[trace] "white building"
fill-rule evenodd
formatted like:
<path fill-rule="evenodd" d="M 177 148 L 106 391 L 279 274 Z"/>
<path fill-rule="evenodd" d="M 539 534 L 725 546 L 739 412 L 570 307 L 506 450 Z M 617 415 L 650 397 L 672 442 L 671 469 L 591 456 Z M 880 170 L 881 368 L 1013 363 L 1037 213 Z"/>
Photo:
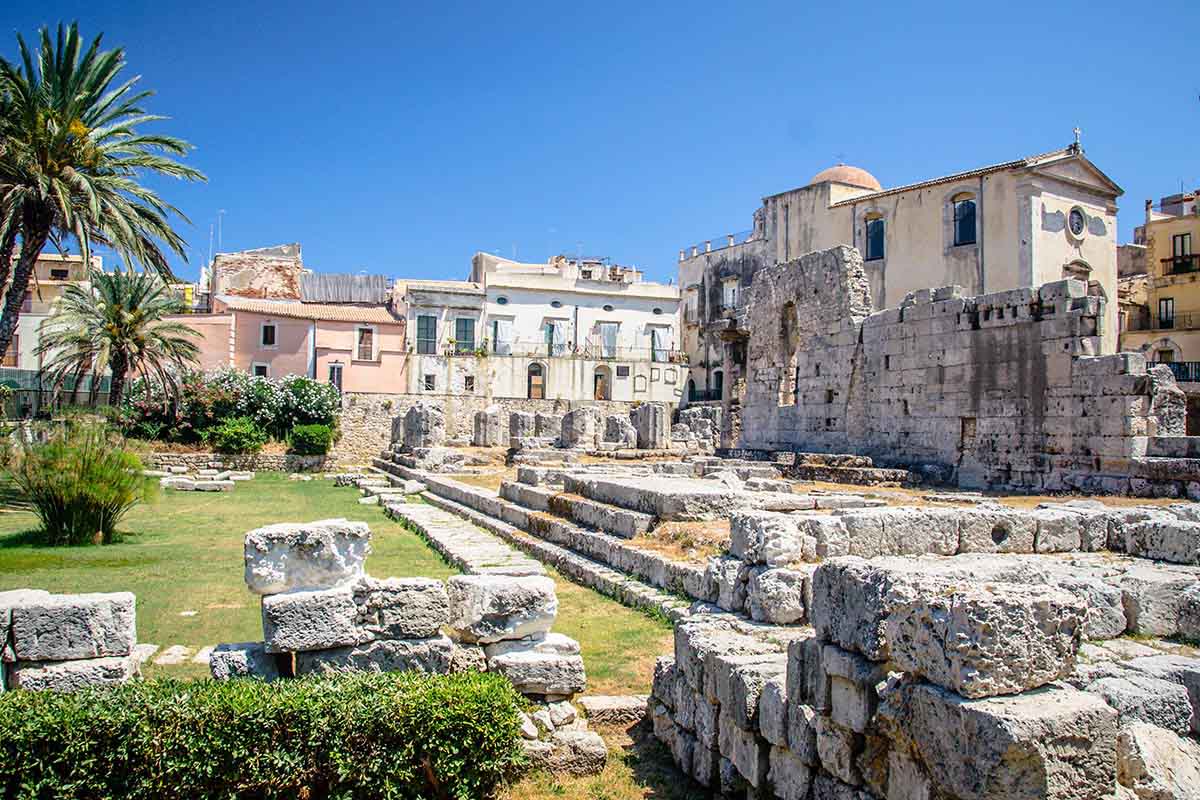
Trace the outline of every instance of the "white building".
<path fill-rule="evenodd" d="M 397 304 L 405 309 L 410 356 L 407 385 L 412 393 L 475 394 L 497 398 L 678 402 L 686 382 L 687 360 L 679 349 L 678 311 L 679 293 L 676 287 L 644 281 L 638 269 L 610 265 L 606 260 L 557 257 L 544 264 L 527 264 L 480 253 L 473 258 L 470 281 L 411 281 L 397 284 Z"/>

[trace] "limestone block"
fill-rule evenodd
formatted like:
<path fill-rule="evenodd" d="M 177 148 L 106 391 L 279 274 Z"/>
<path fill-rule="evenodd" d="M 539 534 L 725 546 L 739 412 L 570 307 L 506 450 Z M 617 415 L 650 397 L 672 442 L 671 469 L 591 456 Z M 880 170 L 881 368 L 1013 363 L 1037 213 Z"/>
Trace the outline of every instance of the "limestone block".
<path fill-rule="evenodd" d="M 655 403 L 645 403 L 631 411 L 632 421 L 637 433 L 637 448 L 642 449 L 666 449 L 670 443 L 670 417 L 663 405 Z"/>
<path fill-rule="evenodd" d="M 789 624 L 803 622 L 806 612 L 805 600 L 806 574 L 800 571 L 782 568 L 771 568 L 753 572 L 747 586 L 747 606 L 753 620 L 777 624 Z"/>
<path fill-rule="evenodd" d="M 579 703 L 590 723 L 600 725 L 631 725 L 641 721 L 646 714 L 648 698 L 646 695 L 611 696 L 607 695 L 585 695 L 579 698 Z"/>
<path fill-rule="evenodd" d="M 1079 515 L 1068 511 L 1052 509 L 1036 509 L 1028 514 L 1036 521 L 1035 542 L 1034 550 L 1040 553 L 1075 552 L 1080 550 L 1082 541 Z"/>
<path fill-rule="evenodd" d="M 781 800 L 807 800 L 813 776 L 812 768 L 784 747 L 775 746 L 769 750 L 769 771 L 768 776 L 777 798 Z"/>
<path fill-rule="evenodd" d="M 509 418 L 509 425 L 508 434 L 510 438 L 527 438 L 536 436 L 536 419 L 534 414 L 527 412 L 511 412 Z"/>
<path fill-rule="evenodd" d="M 968 508 L 959 510 L 959 553 L 1034 553 L 1037 524 L 1031 514 L 995 508 Z"/>
<path fill-rule="evenodd" d="M 717 605 L 726 610 L 734 612 L 742 611 L 745 606 L 747 587 L 744 577 L 746 576 L 746 563 L 739 559 L 726 556 L 710 558 L 707 563 L 706 574 L 708 582 L 716 588 L 717 596 Z"/>
<path fill-rule="evenodd" d="M 719 725 L 719 749 L 721 754 L 731 762 L 744 780 L 752 787 L 765 787 L 769 765 L 769 746 L 753 733 L 740 727 L 731 719 L 722 714 Z"/>
<path fill-rule="evenodd" d="M 821 766 L 829 773 L 845 783 L 855 785 L 861 784 L 861 777 L 856 767 L 854 757 L 861 745 L 860 735 L 833 722 L 830 717 L 819 716 L 815 717 L 816 744 Z"/>
<path fill-rule="evenodd" d="M 604 441 L 615 443 L 624 448 L 633 449 L 637 448 L 637 434 L 636 430 L 626 415 L 609 415 L 605 419 Z"/>
<path fill-rule="evenodd" d="M 809 618 L 818 636 L 876 661 L 886 661 L 888 657 L 885 623 L 894 608 L 907 601 L 914 601 L 925 592 L 933 592 L 943 587 L 933 582 L 923 587 L 919 578 L 902 574 L 856 557 L 843 557 L 827 560 L 820 565 L 813 576 L 813 603 L 809 611 Z"/>
<path fill-rule="evenodd" d="M 792 639 L 788 644 L 787 688 L 789 706 L 794 707 L 804 704 L 812 706 L 824 714 L 829 711 L 828 678 L 824 671 L 822 652 L 823 644 L 818 638 L 809 636 Z"/>
<path fill-rule="evenodd" d="M 598 434 L 597 425 L 598 411 L 593 407 L 588 406 L 573 410 L 564 415 L 561 422 L 561 445 L 566 448 L 596 449 L 598 442 Z"/>
<path fill-rule="evenodd" d="M 477 447 L 496 447 L 502 444 L 501 428 L 501 407 L 497 405 L 491 405 L 486 409 L 476 412 L 473 421 L 473 445 Z"/>
<path fill-rule="evenodd" d="M 890 738 L 910 749 L 939 792 L 965 800 L 1064 800 L 1085 797 L 1103 797 L 1110 793 L 1115 782 L 1116 714 L 1099 696 L 1060 686 L 1049 686 L 1016 695 L 969 700 L 929 683 L 898 682 L 884 693 L 877 718 Z"/>
<path fill-rule="evenodd" d="M 780 674 L 767 679 L 761 690 L 759 704 L 759 728 L 763 737 L 772 744 L 785 749 L 788 747 L 788 735 L 786 681 L 786 675 Z"/>
<path fill-rule="evenodd" d="M 850 554 L 849 543 L 849 534 L 841 518 L 833 515 L 821 514 L 819 515 L 806 515 L 799 518 L 800 523 L 814 540 L 816 556 L 821 559 L 842 556 Z"/>
<path fill-rule="evenodd" d="M 26 596 L 10 606 L 11 622 L 10 640 L 14 658 L 21 661 L 60 661 L 129 655 L 136 643 L 135 596 L 129 592 L 68 595 Z"/>
<path fill-rule="evenodd" d="M 872 796 L 854 786 L 850 785 L 819 771 L 815 771 L 812 783 L 811 800 L 875 800 Z"/>
<path fill-rule="evenodd" d="M 290 590 L 327 588 L 357 581 L 363 575 L 363 565 L 370 552 L 370 531 L 366 523 L 348 521 L 344 519 L 331 519 L 308 523 L 281 523 L 258 528 L 246 534 L 244 548 L 246 584 L 252 593 L 267 595 Z"/>
<path fill-rule="evenodd" d="M 383 580 L 366 577 L 353 587 L 359 624 L 376 638 L 391 639 L 416 639 L 436 636 L 449 619 L 449 601 L 445 585 L 439 580 L 428 578 L 390 578 Z"/>
<path fill-rule="evenodd" d="M 896 666 L 969 698 L 1019 693 L 1064 677 L 1071 672 L 1081 639 L 1085 605 L 1074 596 L 1057 588 L 1018 584 L 988 583 L 919 596 L 893 606 L 887 619 L 885 633 L 891 658 Z"/>
<path fill-rule="evenodd" d="M 788 710 L 788 749 L 805 763 L 815 767 L 820 765 L 820 757 L 817 749 L 816 728 L 818 713 L 813 707 L 806 705 L 793 705 L 789 703 Z"/>
<path fill-rule="evenodd" d="M 555 774 L 579 776 L 596 775 L 602 772 L 607 760 L 607 748 L 602 738 L 592 731 L 558 730 L 548 740 L 551 749 L 530 758 L 533 765 L 547 770 Z"/>
<path fill-rule="evenodd" d="M 706 694 L 720 703 L 722 714 L 728 715 L 733 722 L 743 729 L 755 731 L 758 727 L 759 701 L 765 684 L 770 678 L 783 676 L 786 670 L 787 653 L 771 653 L 750 655 L 722 655 L 715 660 L 715 699 L 706 687 Z"/>
<path fill-rule="evenodd" d="M 318 674 L 353 671 L 381 672 L 402 671 L 415 671 L 441 674 L 449 671 L 453 652 L 453 644 L 449 638 L 443 635 L 424 639 L 396 640 L 376 640 L 361 645 L 295 653 L 295 670 L 297 675 Z"/>
<path fill-rule="evenodd" d="M 278 679 L 280 675 L 275 657 L 267 652 L 262 642 L 248 642 L 244 643 L 222 644 L 215 647 L 210 655 L 209 666 L 213 679 L 222 680 L 237 677 L 250 677 L 270 681 Z"/>
<path fill-rule="evenodd" d="M 730 515 L 730 555 L 750 563 L 777 566 L 786 566 L 795 562 L 811 560 L 815 557 L 816 540 L 801 529 L 801 519 L 789 514 L 764 511 L 740 511 Z"/>
<path fill-rule="evenodd" d="M 856 654 L 843 650 L 835 645 L 825 645 L 822 649 L 821 657 L 823 669 L 828 681 L 830 718 L 840 726 L 859 733 L 866 731 L 875 713 L 877 702 L 876 685 L 885 679 L 887 674 L 885 665 L 869 661 Z"/>
<path fill-rule="evenodd" d="M 262 617 L 265 649 L 271 653 L 322 650 L 367 642 L 375 638 L 358 624 L 358 607 L 355 600 L 353 587 L 346 586 L 333 589 L 317 590 L 296 590 L 264 597 L 262 603 Z"/>
<path fill-rule="evenodd" d="M 1192 708 L 1192 731 L 1200 734 L 1200 658 L 1192 658 L 1184 656 L 1159 654 L 1148 656 L 1138 657 L 1122 663 L 1123 667 L 1183 686 L 1187 690 Z"/>
<path fill-rule="evenodd" d="M 487 672 L 487 660 L 483 648 L 478 645 L 454 642 L 450 662 L 449 671 L 453 673 L 466 672 Z"/>
<path fill-rule="evenodd" d="M 537 437 L 547 439 L 557 439 L 561 434 L 564 415 L 544 413 L 539 412 L 535 414 L 535 422 L 534 433 Z"/>
<path fill-rule="evenodd" d="M 485 645 L 484 651 L 488 659 L 511 652 L 534 652 L 553 655 L 578 655 L 581 651 L 579 642 L 561 633 L 550 632 L 536 634 L 516 640 L 507 640 Z"/>
<path fill-rule="evenodd" d="M 127 682 L 139 674 L 138 665 L 133 656 L 125 655 L 64 661 L 18 662 L 9 667 L 7 681 L 9 688 L 18 688 L 33 691 L 46 691 L 69 692 L 91 687 L 115 686 Z"/>
<path fill-rule="evenodd" d="M 892 749 L 888 755 L 887 800 L 934 800 L 932 783 L 914 760 L 902 752 Z"/>
<path fill-rule="evenodd" d="M 1162 728 L 1142 723 L 1133 723 L 1122 728 L 1117 737 L 1117 779 L 1120 785 L 1133 791 L 1138 800 L 1195 800 L 1200 797 L 1200 742 L 1180 737 Z"/>
<path fill-rule="evenodd" d="M 1173 520 L 1157 520 L 1130 524 L 1124 527 L 1125 543 L 1124 549 L 1127 554 L 1145 558 L 1183 564 L 1200 564 L 1200 522 Z"/>
<path fill-rule="evenodd" d="M 431 404 L 417 403 L 408 410 L 404 417 L 403 428 L 403 449 L 410 452 L 418 449 L 440 447 L 444 445 L 446 440 L 445 415 L 441 409 Z"/>
<path fill-rule="evenodd" d="M 558 695 L 569 696 L 582 692 L 587 686 L 582 656 L 539 652 L 530 647 L 526 650 L 513 650 L 488 659 L 489 670 L 503 674 L 520 693 L 532 695 Z"/>
<path fill-rule="evenodd" d="M 453 576 L 448 582 L 451 621 L 450 626 L 462 641 L 486 644 L 508 639 L 517 639 L 549 632 L 557 613 L 558 604 L 552 579 L 542 576 L 517 577 L 484 575 Z"/>
<path fill-rule="evenodd" d="M 1187 689 L 1180 684 L 1143 674 L 1133 673 L 1118 677 L 1106 677 L 1098 679 L 1086 687 L 1086 691 L 1099 695 L 1119 714 L 1119 727 L 1132 722 L 1144 722 L 1185 735 L 1192 729 L 1192 709 Z"/>
<path fill-rule="evenodd" d="M 677 673 L 674 658 L 667 656 L 661 656 L 656 659 L 653 673 L 651 693 L 654 698 L 660 702 L 667 703 L 670 708 L 674 708 L 672 704 L 675 690 Z"/>
<path fill-rule="evenodd" d="M 1179 636 L 1194 642 L 1200 642 L 1200 582 L 1183 591 L 1179 600 L 1180 614 L 1178 622 Z"/>
<path fill-rule="evenodd" d="M 50 597 L 50 593 L 44 590 L 32 589 L 16 589 L 18 590 L 0 591 L 0 661 L 15 661 L 15 654 L 11 652 L 10 637 L 12 613 L 12 608 L 26 602 L 43 600 Z"/>
<path fill-rule="evenodd" d="M 1054 580 L 1058 587 L 1074 595 L 1084 603 L 1085 611 L 1082 632 L 1083 640 L 1099 640 L 1112 639 L 1123 635 L 1128 625 L 1125 613 L 1122 592 L 1120 588 L 1098 577 L 1084 575 L 1056 574 Z"/>
<path fill-rule="evenodd" d="M 1149 565 L 1136 565 L 1125 572 L 1119 580 L 1130 633 L 1158 636 L 1172 636 L 1178 633 L 1184 594 L 1198 583 L 1195 575 Z"/>
<path fill-rule="evenodd" d="M 954 555 L 959 549 L 959 513 L 957 509 L 896 507 L 875 510 L 883 522 L 879 550 L 884 555 L 922 555 L 927 554 Z"/>

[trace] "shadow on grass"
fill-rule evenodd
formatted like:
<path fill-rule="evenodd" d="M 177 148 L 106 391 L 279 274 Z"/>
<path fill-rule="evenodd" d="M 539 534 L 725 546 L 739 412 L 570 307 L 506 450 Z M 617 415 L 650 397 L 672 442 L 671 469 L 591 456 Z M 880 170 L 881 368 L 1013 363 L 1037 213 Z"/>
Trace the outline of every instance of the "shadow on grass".
<path fill-rule="evenodd" d="M 23 494 L 11 480 L 12 479 L 4 478 L 0 480 L 0 509 L 26 511 L 31 510 L 31 506 L 26 498 Z"/>
<path fill-rule="evenodd" d="M 666 747 L 654 737 L 649 721 L 643 720 L 627 731 L 631 741 L 624 749 L 624 760 L 629 766 L 637 785 L 650 791 L 643 796 L 657 800 L 708 800 L 712 794 L 680 771 Z"/>

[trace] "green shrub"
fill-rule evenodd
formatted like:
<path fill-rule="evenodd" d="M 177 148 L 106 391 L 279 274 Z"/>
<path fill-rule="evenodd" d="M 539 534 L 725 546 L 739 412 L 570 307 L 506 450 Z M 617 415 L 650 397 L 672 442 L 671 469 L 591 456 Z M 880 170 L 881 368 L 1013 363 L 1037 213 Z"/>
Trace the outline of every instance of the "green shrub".
<path fill-rule="evenodd" d="M 83 422 L 54 426 L 41 443 L 24 443 L 14 458 L 10 470 L 14 483 L 28 500 L 41 522 L 40 538 L 44 544 L 57 546 L 112 542 L 117 538 L 116 525 L 133 506 L 146 499 L 154 484 L 143 475 L 141 460 L 126 448 L 123 441 L 100 422 Z"/>
<path fill-rule="evenodd" d="M 252 419 L 245 417 L 237 417 L 226 420 L 205 433 L 207 441 L 217 452 L 236 454 L 258 452 L 269 439 L 269 435 Z"/>
<path fill-rule="evenodd" d="M 333 438 L 333 432 L 330 426 L 321 424 L 312 424 L 310 425 L 298 425 L 293 428 L 291 434 L 291 448 L 292 452 L 303 455 L 323 455 L 329 451 Z"/>
<path fill-rule="evenodd" d="M 520 766 L 518 697 L 506 679 L 488 672 L 430 676 L 417 673 L 353 674 L 268 683 L 249 679 L 191 682 L 159 680 L 69 694 L 17 691 L 0 694 L 0 795 L 7 798 L 425 798 L 478 798 L 490 796 L 501 781 Z"/>

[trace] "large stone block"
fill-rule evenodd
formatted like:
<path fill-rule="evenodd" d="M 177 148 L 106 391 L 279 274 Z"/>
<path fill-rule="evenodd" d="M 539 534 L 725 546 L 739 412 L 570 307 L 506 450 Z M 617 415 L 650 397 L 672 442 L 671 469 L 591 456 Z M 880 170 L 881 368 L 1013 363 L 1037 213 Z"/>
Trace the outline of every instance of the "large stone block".
<path fill-rule="evenodd" d="M 788 745 L 787 700 L 786 673 L 769 677 L 762 687 L 759 703 L 759 728 L 763 737 L 772 744 L 786 749 Z"/>
<path fill-rule="evenodd" d="M 861 735 L 836 723 L 829 717 L 818 715 L 815 719 L 816 742 L 817 750 L 821 765 L 825 771 L 833 775 L 843 782 L 852 785 L 859 785 L 862 781 L 855 762 L 855 755 L 862 747 L 862 739 Z"/>
<path fill-rule="evenodd" d="M 877 704 L 877 693 L 876 686 L 887 677 L 886 665 L 871 661 L 833 645 L 825 645 L 821 652 L 822 665 L 828 684 L 830 718 L 840 726 L 859 733 L 866 732 L 874 716 Z"/>
<path fill-rule="evenodd" d="M 595 407 L 588 406 L 572 410 L 563 416 L 561 426 L 561 445 L 566 448 L 579 448 L 591 450 L 596 448 L 598 444 L 598 413 Z"/>
<path fill-rule="evenodd" d="M 448 582 L 451 621 L 450 626 L 460 640 L 487 644 L 507 639 L 519 639 L 549 632 L 556 616 L 558 606 L 553 579 L 541 576 L 517 577 L 481 575 L 453 576 Z"/>
<path fill-rule="evenodd" d="M 416 639 L 436 636 L 449 620 L 449 600 L 445 585 L 439 580 L 421 577 L 377 579 L 366 577 L 354 586 L 355 601 L 358 608 L 358 624 L 376 638 L 389 639 Z"/>
<path fill-rule="evenodd" d="M 803 571 L 781 568 L 762 568 L 752 572 L 746 591 L 746 604 L 753 620 L 777 624 L 790 624 L 803 622 L 806 614 L 805 591 L 808 578 Z"/>
<path fill-rule="evenodd" d="M 1139 557 L 1181 564 L 1200 564 L 1200 522 L 1175 520 L 1153 520 L 1125 525 L 1124 534 L 1125 553 Z"/>
<path fill-rule="evenodd" d="M 769 768 L 769 746 L 753 732 L 744 729 L 722 713 L 719 724 L 719 749 L 721 754 L 731 762 L 744 780 L 752 787 L 765 787 Z"/>
<path fill-rule="evenodd" d="M 103 687 L 119 685 L 128 681 L 139 674 L 137 661 L 133 656 L 128 655 L 64 661 L 18 662 L 9 666 L 8 679 L 9 687 L 35 691 L 71 692 L 90 687 Z"/>
<path fill-rule="evenodd" d="M 483 646 L 487 659 L 513 652 L 534 652 L 555 655 L 578 655 L 581 651 L 579 642 L 560 633 L 552 632 L 543 634 L 538 634 L 516 640 L 505 640 Z"/>
<path fill-rule="evenodd" d="M 1119 584 L 1123 594 L 1123 602 L 1130 633 L 1158 636 L 1173 636 L 1178 633 L 1182 602 L 1186 592 L 1198 583 L 1196 574 L 1148 565 L 1138 565 L 1129 569 L 1121 576 Z"/>
<path fill-rule="evenodd" d="M 818 636 L 876 661 L 886 661 L 889 655 L 885 623 L 893 610 L 906 603 L 914 602 L 927 593 L 936 592 L 944 588 L 941 582 L 902 572 L 855 557 L 842 557 L 828 560 L 820 565 L 813 576 L 813 605 L 808 614 Z"/>
<path fill-rule="evenodd" d="M 1062 800 L 1109 796 L 1115 781 L 1117 714 L 1098 696 L 1059 686 L 1050 686 L 1016 695 L 970 700 L 931 684 L 898 682 L 884 693 L 877 718 L 888 736 L 908 750 L 918 759 L 940 793 L 965 800 Z"/>
<path fill-rule="evenodd" d="M 632 410 L 632 421 L 637 433 L 637 447 L 641 449 L 666 449 L 670 443 L 670 417 L 663 405 L 656 403 L 646 403 Z"/>
<path fill-rule="evenodd" d="M 959 510 L 959 553 L 1034 553 L 1037 523 L 1029 514 L 1005 509 L 992 509 L 971 508 Z"/>
<path fill-rule="evenodd" d="M 623 449 L 635 449 L 637 445 L 637 432 L 627 416 L 623 415 L 610 415 L 605 418 L 605 427 L 603 437 L 604 441 L 616 444 Z"/>
<path fill-rule="evenodd" d="M 1063 678 L 1071 672 L 1080 642 L 1085 606 L 1075 596 L 1056 588 L 1015 584 L 989 583 L 910 598 L 890 608 L 885 629 L 889 655 L 896 666 L 969 698 L 1018 693 Z"/>
<path fill-rule="evenodd" d="M 264 597 L 262 603 L 262 618 L 265 649 L 271 653 L 323 650 L 368 642 L 375 638 L 358 624 L 358 607 L 355 601 L 353 586 L 310 591 L 298 590 Z"/>
<path fill-rule="evenodd" d="M 238 677 L 250 677 L 270 681 L 278 679 L 280 675 L 276 658 L 273 654 L 268 653 L 261 642 L 219 644 L 215 647 L 210 655 L 209 666 L 213 679 L 221 680 Z"/>
<path fill-rule="evenodd" d="M 376 640 L 360 645 L 297 653 L 295 657 L 295 670 L 297 675 L 360 671 L 372 672 L 415 671 L 440 674 L 449 672 L 453 655 L 453 642 L 445 635 L 423 639 L 397 640 Z"/>
<path fill-rule="evenodd" d="M 510 412 L 508 434 L 510 439 L 518 439 L 531 438 L 536 436 L 536 418 L 534 414 L 527 412 L 518 412 Z"/>
<path fill-rule="evenodd" d="M 802 527 L 800 519 L 793 515 L 764 511 L 740 511 L 730 515 L 730 555 L 749 563 L 776 566 L 786 566 L 797 562 L 814 560 L 816 555 L 816 540 L 807 533 L 807 527 Z"/>
<path fill-rule="evenodd" d="M 775 746 L 769 750 L 769 778 L 776 797 L 782 800 L 807 800 L 813 776 L 813 769 L 786 748 Z"/>
<path fill-rule="evenodd" d="M 281 523 L 258 528 L 246 534 L 244 548 L 246 584 L 252 593 L 267 595 L 297 589 L 313 589 L 328 588 L 357 581 L 363 574 L 363 565 L 370 552 L 370 530 L 365 522 L 351 522 L 344 519 L 330 519 L 309 523 Z"/>
<path fill-rule="evenodd" d="M 1131 790 L 1139 800 L 1197 800 L 1200 796 L 1200 744 L 1194 740 L 1183 738 L 1156 726 L 1142 723 L 1135 723 L 1122 728 L 1117 739 L 1117 778 L 1120 785 Z"/>
<path fill-rule="evenodd" d="M 473 445 L 477 447 L 496 447 L 502 445 L 501 422 L 501 406 L 494 405 L 475 413 L 473 421 Z"/>
<path fill-rule="evenodd" d="M 1086 687 L 1086 691 L 1099 695 L 1118 713 L 1120 727 L 1132 722 L 1149 723 L 1185 736 L 1192 728 L 1192 708 L 1187 689 L 1182 685 L 1145 674 L 1131 673 L 1126 675 L 1100 678 Z"/>
<path fill-rule="evenodd" d="M 445 444 L 446 436 L 444 412 L 436 406 L 426 403 L 417 403 L 408 410 L 404 417 L 403 428 L 403 449 L 408 452 L 418 449 L 440 447 Z"/>
<path fill-rule="evenodd" d="M 787 653 L 770 653 L 753 655 L 724 654 L 716 658 L 712 672 L 715 678 L 713 687 L 706 687 L 706 694 L 719 702 L 723 714 L 727 715 L 740 727 L 747 730 L 756 730 L 758 726 L 759 700 L 766 682 L 771 678 L 783 676 L 786 671 Z M 715 689 L 715 698 L 709 689 Z"/>
<path fill-rule="evenodd" d="M 1181 685 L 1187 690 L 1192 708 L 1192 731 L 1200 734 L 1200 658 L 1172 655 L 1155 655 L 1135 658 L 1127 662 L 1123 662 L 1123 666 L 1147 675 Z"/>
<path fill-rule="evenodd" d="M 540 652 L 534 647 L 520 650 L 511 650 L 488 659 L 489 670 L 504 675 L 520 693 L 531 695 L 551 695 L 570 696 L 584 691 L 586 687 L 586 678 L 582 656 Z"/>
<path fill-rule="evenodd" d="M 14 657 L 18 661 L 61 661 L 129 655 L 136 643 L 135 596 L 128 592 L 70 595 L 49 595 L 42 597 L 26 597 L 10 607 L 11 621 L 10 641 Z"/>
<path fill-rule="evenodd" d="M 39 601 L 50 597 L 50 593 L 44 590 L 32 589 L 16 589 L 18 590 L 0 591 L 0 662 L 7 662 L 15 660 L 15 656 L 11 648 L 11 614 L 13 607 L 32 601 Z M 0 685 L 2 685 L 2 667 L 0 667 Z"/>

